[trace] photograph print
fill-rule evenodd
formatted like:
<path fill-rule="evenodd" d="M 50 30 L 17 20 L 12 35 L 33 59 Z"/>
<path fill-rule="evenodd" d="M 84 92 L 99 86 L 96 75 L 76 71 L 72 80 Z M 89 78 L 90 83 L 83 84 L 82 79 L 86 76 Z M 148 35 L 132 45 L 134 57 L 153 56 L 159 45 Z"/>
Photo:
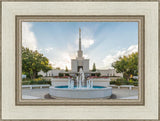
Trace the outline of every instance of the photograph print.
<path fill-rule="evenodd" d="M 118 99 L 138 99 L 139 76 L 138 75 L 138 22 L 22 22 L 22 56 L 21 54 L 22 62 L 22 99 L 51 99 L 55 100 L 60 99 L 99 99 L 103 100 Z"/>

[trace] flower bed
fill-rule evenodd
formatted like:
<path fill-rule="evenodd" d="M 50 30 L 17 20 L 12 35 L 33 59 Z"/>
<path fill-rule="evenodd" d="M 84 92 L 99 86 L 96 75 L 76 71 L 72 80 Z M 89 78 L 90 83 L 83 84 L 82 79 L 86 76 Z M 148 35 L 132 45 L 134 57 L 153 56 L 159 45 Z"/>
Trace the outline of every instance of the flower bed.
<path fill-rule="evenodd" d="M 107 76 L 99 76 L 101 77 L 95 76 L 91 76 L 89 77 L 90 79 L 97 78 L 110 78 Z"/>
<path fill-rule="evenodd" d="M 53 76 L 53 78 L 71 78 L 73 76 L 61 76 L 63 77 L 59 76 Z"/>

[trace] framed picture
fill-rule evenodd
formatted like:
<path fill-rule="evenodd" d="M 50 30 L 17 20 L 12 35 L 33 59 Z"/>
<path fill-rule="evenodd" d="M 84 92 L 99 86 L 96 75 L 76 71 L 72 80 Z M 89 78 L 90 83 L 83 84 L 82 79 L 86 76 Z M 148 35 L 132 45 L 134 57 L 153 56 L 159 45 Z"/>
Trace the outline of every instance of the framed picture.
<path fill-rule="evenodd" d="M 22 0 L 12 1 L 4 1 L 1 1 L 1 60 L 1 112 L 2 120 L 83 120 L 148 120 L 159 120 L 159 2 L 147 0 L 143 1 L 85 1 L 81 0 L 75 1 L 57 1 L 53 0 L 45 1 L 26 1 Z"/>
<path fill-rule="evenodd" d="M 17 87 L 17 105 L 25 104 L 29 105 L 29 102 L 36 104 L 34 105 L 42 104 L 41 99 L 45 100 L 44 105 L 48 105 L 48 101 L 54 105 L 62 105 L 62 99 L 63 101 L 63 105 L 116 105 L 144 105 L 144 90 L 143 86 L 144 82 L 144 75 L 143 71 L 144 67 L 144 16 L 71 16 L 39 16 L 35 17 L 31 16 L 16 16 L 17 29 L 17 42 L 16 46 L 17 50 L 17 55 L 21 52 L 21 56 L 16 56 L 17 67 L 16 71 L 17 75 L 16 83 Z M 55 34 L 58 38 L 49 42 L 41 40 L 32 40 L 35 38 L 28 38 L 32 28 L 27 28 L 30 26 L 37 25 L 39 27 L 38 32 L 41 28 L 43 38 L 47 33 L 51 33 L 51 37 L 58 29 L 59 33 Z M 124 42 L 124 40 L 129 41 L 126 37 L 130 38 L 130 36 L 134 36 L 132 40 L 125 46 L 118 44 L 116 48 L 114 44 L 119 41 Z M 99 34 L 99 38 L 93 37 L 90 35 L 92 31 L 100 31 L 100 28 L 103 34 Z M 68 31 L 72 31 L 70 36 L 68 34 L 59 40 L 57 35 L 68 33 Z M 46 47 L 42 49 L 38 49 L 36 43 L 42 43 L 42 48 L 46 43 Z M 124 38 L 118 39 L 114 38 L 116 33 L 124 36 Z M 116 32 L 113 34 L 108 32 L 111 28 Z M 133 30 L 127 36 L 126 32 L 130 30 Z M 47 27 L 46 30 L 42 26 L 52 26 L 51 28 Z M 85 53 L 83 54 L 83 48 L 90 54 Z M 45 89 L 40 89 L 47 86 L 50 88 Z M 75 28 L 77 28 L 78 32 L 77 37 Z M 106 38 L 106 33 L 111 40 Z M 109 56 L 115 52 L 115 56 L 111 56 Z M 65 39 L 70 40 L 68 39 L 73 38 L 72 40 L 66 41 Z M 55 30 L 52 33 L 49 29 Z M 122 28 L 126 31 L 122 33 Z M 32 89 L 37 87 L 41 88 L 39 89 Z M 113 45 L 115 47 L 108 48 Z M 84 57 L 88 54 L 88 58 Z M 122 65 L 122 69 L 118 67 Z M 26 77 L 22 79 L 22 75 Z M 64 30 L 66 25 L 68 27 Z M 124 29 L 125 26 L 129 28 Z M 35 29 L 35 33 L 38 33 Z M 73 54 L 77 51 L 77 54 Z M 120 65 L 119 62 L 123 62 Z M 97 53 L 102 53 L 101 55 Z M 95 57 L 96 52 L 97 56 Z"/>

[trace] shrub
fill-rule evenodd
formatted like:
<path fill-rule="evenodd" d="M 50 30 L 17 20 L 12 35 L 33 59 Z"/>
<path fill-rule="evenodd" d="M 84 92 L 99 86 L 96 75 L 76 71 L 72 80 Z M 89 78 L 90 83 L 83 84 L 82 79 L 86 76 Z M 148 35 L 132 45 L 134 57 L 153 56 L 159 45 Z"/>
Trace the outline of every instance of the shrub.
<path fill-rule="evenodd" d="M 116 83 L 115 80 L 112 80 L 111 82 L 110 80 L 110 84 L 115 84 Z"/>
<path fill-rule="evenodd" d="M 115 84 L 119 86 L 120 85 L 122 84 L 121 80 L 117 80 L 116 79 Z"/>
<path fill-rule="evenodd" d="M 22 79 L 22 81 L 31 81 L 31 79 L 27 78 L 26 79 Z"/>
<path fill-rule="evenodd" d="M 139 81 L 133 83 L 134 86 L 138 86 L 138 82 Z"/>
<path fill-rule="evenodd" d="M 128 81 L 126 79 L 122 78 L 118 79 L 115 81 L 116 86 L 117 85 L 124 85 L 128 84 Z"/>
<path fill-rule="evenodd" d="M 37 78 L 32 81 L 41 81 L 43 79 L 39 78 Z"/>
<path fill-rule="evenodd" d="M 93 74 L 92 72 L 91 76 L 95 76 L 94 72 Z"/>
<path fill-rule="evenodd" d="M 124 78 L 119 78 L 121 79 L 117 79 L 114 83 L 114 81 L 111 81 L 110 84 L 123 85 L 131 85 L 138 86 L 138 80 L 135 80 L 131 79 L 128 81 Z"/>
<path fill-rule="evenodd" d="M 97 77 L 100 77 L 101 73 L 97 73 L 97 75 L 96 73 Z"/>
<path fill-rule="evenodd" d="M 122 85 L 130 85 L 130 82 L 126 80 L 123 80 L 122 83 Z"/>
<path fill-rule="evenodd" d="M 50 84 L 51 86 L 51 81 L 50 80 L 46 80 L 39 78 L 32 80 L 22 81 L 22 85 L 33 85 L 36 84 L 34 85 L 39 84 Z"/>
<path fill-rule="evenodd" d="M 61 73 L 59 73 L 59 77 L 63 77 L 64 75 Z"/>
<path fill-rule="evenodd" d="M 31 85 L 38 84 L 50 84 L 51 86 L 51 81 L 44 80 L 36 81 L 33 80 L 31 81 L 30 82 Z"/>
<path fill-rule="evenodd" d="M 129 80 L 130 83 L 135 86 L 138 86 L 138 80 L 137 79 L 133 79 L 133 78 Z"/>
<path fill-rule="evenodd" d="M 38 75 L 37 78 L 43 77 L 43 75 Z"/>
<path fill-rule="evenodd" d="M 22 81 L 26 81 L 25 77 L 24 79 L 23 77 Z"/>
<path fill-rule="evenodd" d="M 69 76 L 69 74 L 65 74 L 65 76 Z"/>
<path fill-rule="evenodd" d="M 22 85 L 30 85 L 30 81 L 22 81 Z"/>
<path fill-rule="evenodd" d="M 129 79 L 129 83 L 132 84 L 135 82 L 131 79 Z"/>

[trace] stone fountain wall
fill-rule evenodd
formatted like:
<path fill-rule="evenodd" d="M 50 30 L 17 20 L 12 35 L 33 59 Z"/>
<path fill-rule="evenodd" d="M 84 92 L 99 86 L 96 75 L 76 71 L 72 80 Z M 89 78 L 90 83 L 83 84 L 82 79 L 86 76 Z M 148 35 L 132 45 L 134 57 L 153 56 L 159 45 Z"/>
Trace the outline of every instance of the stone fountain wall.
<path fill-rule="evenodd" d="M 96 86 L 94 85 L 99 86 L 103 86 L 108 87 L 110 85 L 110 81 L 111 81 L 108 77 L 107 79 L 105 78 L 96 78 L 91 80 L 93 80 L 93 85 Z M 55 86 L 53 87 L 57 86 L 68 85 L 68 78 L 52 78 L 52 86 Z"/>

